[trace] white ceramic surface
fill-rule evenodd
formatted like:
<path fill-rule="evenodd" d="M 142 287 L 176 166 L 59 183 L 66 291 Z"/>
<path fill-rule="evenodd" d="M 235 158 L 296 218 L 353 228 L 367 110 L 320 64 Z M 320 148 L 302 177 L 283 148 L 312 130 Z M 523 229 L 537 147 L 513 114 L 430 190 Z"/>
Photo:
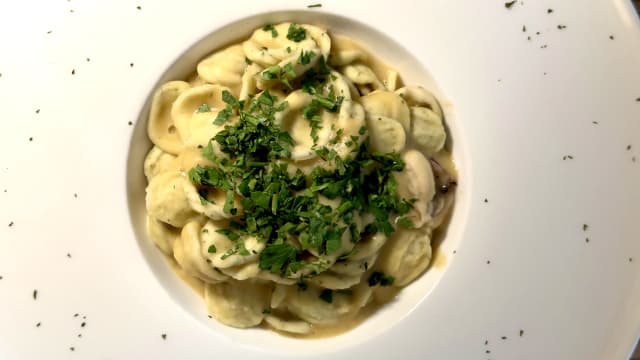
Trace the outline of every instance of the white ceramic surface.
<path fill-rule="evenodd" d="M 4 2 L 0 16 L 0 219 L 0 359 L 155 359 L 224 357 L 230 359 L 327 358 L 344 359 L 401 357 L 407 359 L 624 359 L 640 332 L 640 231 L 635 221 L 640 209 L 640 69 L 640 24 L 627 0 L 596 1 L 524 2 L 507 9 L 502 1 L 363 2 L 322 1 L 322 9 L 306 9 L 309 3 L 290 1 L 248 2 L 188 1 L 169 3 L 151 1 Z M 376 28 L 418 58 L 451 103 L 455 155 L 461 168 L 460 197 L 447 241 L 447 264 L 431 283 L 423 279 L 405 290 L 399 301 L 353 332 L 337 338 L 307 342 L 266 335 L 259 330 L 229 330 L 206 318 L 200 301 L 169 275 L 135 230 L 135 203 L 130 217 L 128 203 L 135 178 L 126 173 L 145 129 L 138 117 L 153 86 L 180 54 L 214 31 L 241 18 L 279 10 L 303 10 L 298 18 L 319 13 L 337 14 Z M 426 75 L 409 60 L 398 64 L 407 83 Z M 356 34 L 359 28 L 336 19 L 335 26 Z M 379 52 L 393 60 L 398 54 L 386 45 Z"/>

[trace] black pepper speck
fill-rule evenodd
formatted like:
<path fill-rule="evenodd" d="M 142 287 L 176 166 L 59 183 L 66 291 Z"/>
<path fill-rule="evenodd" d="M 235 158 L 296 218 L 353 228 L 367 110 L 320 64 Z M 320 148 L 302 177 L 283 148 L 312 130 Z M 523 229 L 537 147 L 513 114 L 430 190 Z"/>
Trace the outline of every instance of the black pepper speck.
<path fill-rule="evenodd" d="M 13 227 L 14 223 L 12 220 L 8 225 L 8 227 Z"/>
<path fill-rule="evenodd" d="M 74 318 L 79 316 L 78 312 L 77 314 L 76 312 L 73 316 Z"/>
<path fill-rule="evenodd" d="M 486 197 L 484 200 L 484 203 L 488 203 L 488 199 Z"/>
<path fill-rule="evenodd" d="M 583 231 L 587 231 L 589 226 L 588 227 L 588 223 L 587 225 L 586 223 L 582 225 L 582 229 Z"/>
<path fill-rule="evenodd" d="M 164 341 L 165 339 L 166 341 L 167 335 L 163 333 L 162 335 L 161 333 L 161 337 Z"/>
<path fill-rule="evenodd" d="M 71 75 L 75 75 L 75 69 L 72 69 L 71 74 Z"/>
<path fill-rule="evenodd" d="M 590 242 L 590 240 L 587 236 L 587 238 L 585 238 L 585 242 L 588 243 Z"/>
<path fill-rule="evenodd" d="M 640 97 L 639 97 L 635 99 L 636 102 L 640 102 Z"/>
<path fill-rule="evenodd" d="M 75 351 L 75 348 L 73 347 L 68 348 L 71 350 L 69 351 Z"/>
<path fill-rule="evenodd" d="M 134 67 L 134 63 L 130 63 L 130 67 Z"/>
<path fill-rule="evenodd" d="M 519 336 L 522 337 L 524 334 L 524 330 L 521 329 L 519 332 Z"/>
<path fill-rule="evenodd" d="M 488 260 L 486 262 L 487 265 L 491 264 L 491 262 L 492 261 Z"/>
<path fill-rule="evenodd" d="M 627 151 L 631 150 L 631 146 L 632 147 L 629 143 L 629 145 L 627 145 L 626 149 Z"/>
<path fill-rule="evenodd" d="M 141 6 L 137 6 L 135 7 L 139 10 L 142 10 Z"/>
<path fill-rule="evenodd" d="M 548 15 L 549 14 L 553 13 L 554 10 L 550 8 L 548 9 L 547 10 Z"/>
<path fill-rule="evenodd" d="M 633 258 L 631 257 L 629 257 L 628 261 L 631 262 L 633 262 Z"/>
<path fill-rule="evenodd" d="M 36 327 L 40 327 L 41 326 L 41 322 L 38 322 L 36 325 Z"/>
<path fill-rule="evenodd" d="M 51 34 L 52 32 L 52 30 L 50 30 L 46 32 L 48 33 L 46 34 Z"/>
<path fill-rule="evenodd" d="M 502 336 L 501 339 L 503 340 L 507 340 L 507 337 L 506 336 Z"/>
<path fill-rule="evenodd" d="M 32 296 L 34 300 L 36 300 L 38 295 L 38 290 L 36 289 L 34 290 L 33 291 Z"/>
<path fill-rule="evenodd" d="M 84 328 L 86 326 L 86 322 L 82 322 L 81 324 L 82 325 L 80 326 Z"/>
<path fill-rule="evenodd" d="M 562 30 L 566 28 L 568 26 L 564 25 L 559 25 L 556 27 L 560 30 Z"/>
<path fill-rule="evenodd" d="M 33 137 L 31 137 L 30 136 L 29 141 L 33 141 Z"/>
<path fill-rule="evenodd" d="M 615 39 L 613 35 L 609 35 L 609 39 L 612 40 L 614 40 Z"/>
<path fill-rule="evenodd" d="M 69 258 L 72 258 L 72 255 L 69 253 L 68 253 L 65 255 Z"/>
<path fill-rule="evenodd" d="M 133 124 L 132 120 L 131 122 L 130 120 L 128 123 L 129 126 L 132 126 Z"/>
<path fill-rule="evenodd" d="M 36 109 L 35 113 L 38 114 L 40 113 L 40 109 Z"/>

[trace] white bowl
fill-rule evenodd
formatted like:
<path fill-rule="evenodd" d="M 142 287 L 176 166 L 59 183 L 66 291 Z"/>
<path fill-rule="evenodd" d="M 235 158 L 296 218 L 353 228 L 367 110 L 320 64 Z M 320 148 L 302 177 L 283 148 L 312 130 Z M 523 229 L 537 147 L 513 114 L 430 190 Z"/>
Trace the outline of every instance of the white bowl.
<path fill-rule="evenodd" d="M 224 3 L 193 0 L 173 4 L 123 1 L 109 2 L 13 2 L 1 13 L 0 106 L 0 217 L 7 225 L 0 227 L 0 358 L 56 359 L 69 358 L 200 358 L 221 356 L 232 359 L 333 358 L 544 359 L 610 359 L 627 357 L 640 331 L 640 228 L 635 225 L 640 206 L 640 87 L 640 24 L 629 2 L 622 0 L 586 4 L 577 0 L 548 5 L 537 2 L 517 2 L 508 10 L 503 2 L 397 1 L 390 3 L 322 1 L 322 8 L 307 9 L 305 3 L 286 1 Z M 242 23 L 258 25 L 288 14 L 300 21 L 325 22 L 333 29 L 353 35 L 402 71 L 405 82 L 438 85 L 439 93 L 450 102 L 447 113 L 460 180 L 454 217 L 442 248 L 447 261 L 401 292 L 401 297 L 353 331 L 334 338 L 313 341 L 284 338 L 258 329 L 245 331 L 229 329 L 207 318 L 201 301 L 173 276 L 141 231 L 141 156 L 149 145 L 144 135 L 145 100 L 162 77 L 180 76 L 210 49 L 248 34 Z M 185 52 L 191 56 L 170 67 Z"/>

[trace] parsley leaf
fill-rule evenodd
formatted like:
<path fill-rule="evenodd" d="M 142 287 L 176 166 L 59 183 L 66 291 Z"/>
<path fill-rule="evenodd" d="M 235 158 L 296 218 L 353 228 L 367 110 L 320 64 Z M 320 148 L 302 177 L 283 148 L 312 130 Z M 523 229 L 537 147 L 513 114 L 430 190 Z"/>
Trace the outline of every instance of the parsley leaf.
<path fill-rule="evenodd" d="M 214 125 L 222 125 L 226 122 L 228 121 L 232 114 L 232 110 L 230 106 L 226 106 L 223 110 L 219 111 L 214 121 L 213 122 Z"/>
<path fill-rule="evenodd" d="M 296 74 L 294 70 L 293 64 L 288 63 L 281 67 L 277 65 L 271 66 L 263 71 L 261 75 L 263 80 L 278 80 L 290 89 L 292 89 L 292 86 L 289 81 L 296 77 Z"/>
<path fill-rule="evenodd" d="M 316 56 L 315 52 L 311 50 L 307 52 L 306 52 L 303 50 L 302 50 L 299 57 L 297 61 L 298 64 L 306 65 L 310 63 L 311 59 L 312 59 Z"/>
<path fill-rule="evenodd" d="M 414 225 L 412 221 L 408 218 L 403 216 L 397 219 L 397 224 L 405 228 L 409 229 L 413 229 L 414 227 Z"/>
<path fill-rule="evenodd" d="M 297 24 L 293 23 L 288 27 L 287 39 L 291 40 L 295 42 L 299 42 L 305 40 L 306 38 L 306 30 L 301 26 Z"/>
<path fill-rule="evenodd" d="M 259 261 L 259 268 L 263 270 L 268 270 L 273 273 L 282 273 L 290 263 L 295 261 L 297 256 L 298 251 L 291 245 L 284 243 L 282 244 L 274 244 L 267 246 L 261 254 Z"/>
<path fill-rule="evenodd" d="M 271 24 L 267 24 L 261 29 L 266 32 L 271 31 L 272 37 L 274 38 L 278 36 L 278 33 L 274 26 Z"/>

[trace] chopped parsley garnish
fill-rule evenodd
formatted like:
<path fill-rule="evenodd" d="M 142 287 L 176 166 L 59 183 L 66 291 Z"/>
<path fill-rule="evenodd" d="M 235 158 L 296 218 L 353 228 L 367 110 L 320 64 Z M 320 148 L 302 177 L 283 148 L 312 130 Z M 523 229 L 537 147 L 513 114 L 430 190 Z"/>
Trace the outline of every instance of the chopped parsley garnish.
<path fill-rule="evenodd" d="M 298 254 L 298 250 L 290 244 L 283 243 L 281 244 L 274 244 L 267 247 L 261 254 L 259 262 L 259 268 L 263 270 L 268 270 L 274 273 L 282 273 L 295 262 Z"/>
<path fill-rule="evenodd" d="M 516 2 L 515 0 L 513 1 L 505 2 L 505 4 L 504 4 L 507 9 L 510 9 Z"/>
<path fill-rule="evenodd" d="M 249 58 L 245 56 L 245 62 L 247 65 L 251 65 L 253 63 Z"/>
<path fill-rule="evenodd" d="M 396 230 L 389 220 L 394 218 L 399 226 L 409 227 L 413 225 L 405 216 L 412 208 L 413 200 L 400 198 L 397 193 L 397 185 L 393 172 L 403 171 L 404 163 L 397 153 L 383 154 L 369 151 L 366 127 L 362 127 L 357 135 L 346 138 L 343 129 L 332 128 L 333 136 L 328 146 L 335 146 L 339 141 L 348 140 L 351 153 L 342 157 L 333 148 L 314 146 L 314 150 L 320 161 L 333 166 L 317 166 L 307 175 L 300 170 L 292 171 L 285 160 L 290 158 L 293 141 L 289 133 L 281 129 L 276 121 L 276 114 L 284 110 L 289 104 L 266 91 L 245 101 L 239 101 L 227 90 L 221 96 L 227 107 L 219 112 L 214 123 L 225 126 L 200 150 L 203 157 L 212 162 L 209 166 L 197 165 L 189 170 L 188 178 L 196 186 L 201 202 L 208 204 L 208 195 L 214 192 L 224 193 L 223 212 L 237 216 L 241 204 L 242 214 L 230 221 L 227 227 L 216 231 L 228 238 L 235 245 L 223 253 L 212 244 L 207 251 L 218 254 L 223 259 L 233 256 L 247 256 L 254 253 L 245 248 L 245 239 L 252 237 L 265 244 L 264 250 L 258 256 L 259 269 L 284 277 L 296 278 L 303 287 L 306 279 L 327 270 L 331 264 L 330 257 L 336 254 L 343 261 L 354 252 L 347 247 L 377 232 L 390 234 Z M 310 122 L 313 136 L 316 140 L 323 112 L 339 112 L 344 98 L 336 95 L 330 83 L 330 71 L 323 56 L 300 79 L 303 90 L 311 94 L 312 102 L 301 110 L 303 117 Z M 279 80 L 286 85 L 293 76 L 293 64 L 268 67 L 261 75 L 266 80 Z M 393 282 L 392 278 L 376 275 L 374 283 L 385 286 Z M 308 52 L 300 54 L 300 62 L 310 62 L 315 54 Z M 332 291 L 323 293 L 323 301 L 332 302 Z M 321 199 L 338 200 L 336 204 L 331 206 Z M 371 219 L 365 224 L 360 224 L 359 219 Z M 236 120 L 232 125 L 227 121 L 233 116 Z"/>
<path fill-rule="evenodd" d="M 306 6 L 309 8 L 317 8 L 322 7 L 322 4 L 318 3 L 319 4 L 313 4 Z"/>
<path fill-rule="evenodd" d="M 301 52 L 297 62 L 299 64 L 306 65 L 310 63 L 311 59 L 316 56 L 315 52 L 311 50 L 307 52 L 303 51 L 301 51 Z"/>
<path fill-rule="evenodd" d="M 406 217 L 401 217 L 397 219 L 397 224 L 405 228 L 410 229 L 414 228 L 414 225 L 412 221 Z"/>
<path fill-rule="evenodd" d="M 368 284 L 372 287 L 378 285 L 385 287 L 393 285 L 394 280 L 395 280 L 393 276 L 386 275 L 382 272 L 374 271 L 370 276 L 368 280 Z"/>
<path fill-rule="evenodd" d="M 202 113 L 209 112 L 211 111 L 209 105 L 205 103 L 203 103 L 197 108 L 196 112 L 198 113 Z"/>
<path fill-rule="evenodd" d="M 290 83 L 290 80 L 296 77 L 296 74 L 293 67 L 293 64 L 288 63 L 281 67 L 277 65 L 272 66 L 264 70 L 261 75 L 264 80 L 278 80 L 288 88 L 291 89 L 292 87 Z"/>
<path fill-rule="evenodd" d="M 271 24 L 267 24 L 261 29 L 266 32 L 270 31 L 273 38 L 277 37 L 278 35 L 278 33 L 274 26 Z"/>
<path fill-rule="evenodd" d="M 287 39 L 291 40 L 295 42 L 299 42 L 305 40 L 306 38 L 306 30 L 301 26 L 297 24 L 293 23 L 288 27 Z"/>

